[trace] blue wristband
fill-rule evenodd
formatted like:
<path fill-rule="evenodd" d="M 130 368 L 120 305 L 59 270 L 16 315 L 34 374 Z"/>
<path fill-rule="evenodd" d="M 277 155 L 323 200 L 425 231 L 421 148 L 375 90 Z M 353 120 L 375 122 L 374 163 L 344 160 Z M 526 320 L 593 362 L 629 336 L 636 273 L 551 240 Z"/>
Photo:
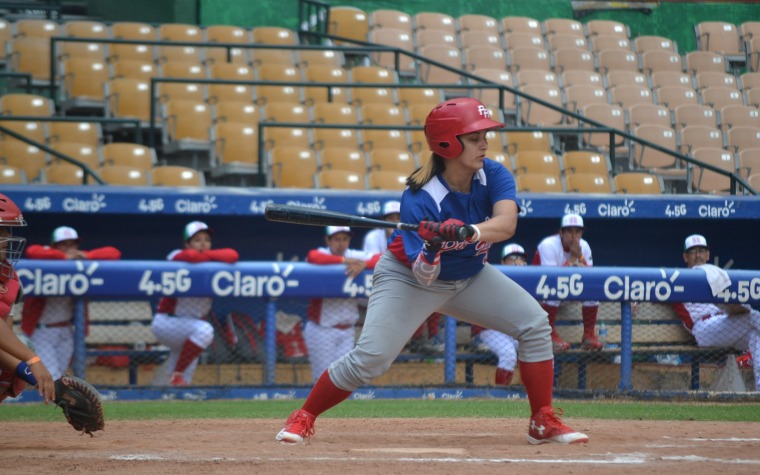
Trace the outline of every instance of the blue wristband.
<path fill-rule="evenodd" d="M 15 375 L 23 380 L 29 384 L 33 386 L 37 386 L 38 382 L 34 376 L 31 372 L 29 367 L 27 363 L 22 360 L 17 366 L 15 370 Z"/>

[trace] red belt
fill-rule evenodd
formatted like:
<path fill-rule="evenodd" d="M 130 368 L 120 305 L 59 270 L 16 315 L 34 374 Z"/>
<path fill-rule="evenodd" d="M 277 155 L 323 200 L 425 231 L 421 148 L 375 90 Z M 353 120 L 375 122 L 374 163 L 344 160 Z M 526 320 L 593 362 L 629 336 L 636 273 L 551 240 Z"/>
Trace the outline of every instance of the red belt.
<path fill-rule="evenodd" d="M 59 322 L 48 324 L 43 324 L 41 323 L 36 326 L 36 328 L 57 328 L 66 327 L 71 325 L 71 321 L 62 321 L 64 322 Z"/>
<path fill-rule="evenodd" d="M 324 328 L 345 329 L 353 328 L 355 324 L 338 324 L 330 326 L 324 325 L 323 325 L 314 319 L 308 319 L 313 323 L 324 327 Z"/>

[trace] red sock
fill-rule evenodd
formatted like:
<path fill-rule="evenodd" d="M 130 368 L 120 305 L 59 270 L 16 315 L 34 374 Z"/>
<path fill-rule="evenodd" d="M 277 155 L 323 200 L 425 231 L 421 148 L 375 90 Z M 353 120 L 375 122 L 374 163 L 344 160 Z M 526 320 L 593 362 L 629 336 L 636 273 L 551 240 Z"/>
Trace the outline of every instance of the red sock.
<path fill-rule="evenodd" d="M 545 303 L 541 303 L 542 308 L 547 312 L 547 317 L 551 326 L 553 335 L 556 334 L 555 326 L 559 309 L 559 306 L 552 306 Z"/>
<path fill-rule="evenodd" d="M 598 306 L 582 306 L 582 314 L 584 330 L 584 336 L 587 335 L 594 337 L 595 335 L 595 326 L 597 319 L 598 310 Z"/>
<path fill-rule="evenodd" d="M 185 341 L 175 367 L 174 372 L 184 372 L 193 361 L 202 353 L 203 349 L 189 339 Z"/>
<path fill-rule="evenodd" d="M 497 367 L 495 373 L 495 385 L 509 385 L 512 383 L 513 375 L 514 375 L 513 371 Z"/>
<path fill-rule="evenodd" d="M 426 323 L 423 323 L 414 333 L 411 338 L 412 339 L 416 339 L 423 338 L 426 327 Z"/>
<path fill-rule="evenodd" d="M 315 384 L 312 390 L 301 408 L 316 417 L 345 400 L 352 394 L 352 392 L 343 390 L 337 387 L 331 380 L 328 372 L 326 369 Z"/>
<path fill-rule="evenodd" d="M 530 363 L 518 361 L 519 365 L 521 378 L 526 390 L 531 408 L 531 415 L 536 414 L 540 408 L 552 405 L 552 396 L 554 380 L 553 358 L 545 361 Z"/>
<path fill-rule="evenodd" d="M 439 333 L 442 314 L 435 311 L 427 320 L 426 322 L 428 330 L 428 336 L 430 337 L 437 336 Z"/>

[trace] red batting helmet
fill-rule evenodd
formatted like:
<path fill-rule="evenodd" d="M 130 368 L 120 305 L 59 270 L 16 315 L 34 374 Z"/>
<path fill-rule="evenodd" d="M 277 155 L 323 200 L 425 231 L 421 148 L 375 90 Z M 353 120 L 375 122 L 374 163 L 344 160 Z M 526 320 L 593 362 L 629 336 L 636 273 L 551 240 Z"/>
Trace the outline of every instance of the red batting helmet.
<path fill-rule="evenodd" d="M 13 201 L 3 194 L 0 194 L 0 273 L 6 277 L 13 275 L 13 267 L 20 258 L 27 239 L 20 237 L 14 237 L 12 232 L 14 227 L 25 227 L 26 223 L 20 210 Z"/>
<path fill-rule="evenodd" d="M 457 157 L 463 152 L 463 146 L 457 137 L 463 134 L 504 127 L 504 124 L 492 120 L 490 111 L 484 104 L 475 99 L 463 97 L 448 100 L 436 106 L 429 114 L 426 119 L 424 132 L 430 149 L 435 153 L 445 158 L 452 159 Z"/>

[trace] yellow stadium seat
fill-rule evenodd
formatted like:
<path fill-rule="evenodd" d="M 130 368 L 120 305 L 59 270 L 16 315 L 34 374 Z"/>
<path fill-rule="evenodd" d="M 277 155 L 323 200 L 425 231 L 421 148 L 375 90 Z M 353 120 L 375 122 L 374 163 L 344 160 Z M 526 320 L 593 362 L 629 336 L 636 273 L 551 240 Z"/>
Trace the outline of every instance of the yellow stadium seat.
<path fill-rule="evenodd" d="M 98 170 L 99 175 L 108 185 L 127 186 L 144 186 L 149 185 L 149 173 L 143 169 L 130 167 L 123 165 L 105 165 Z"/>
<path fill-rule="evenodd" d="M 629 194 L 663 194 L 663 186 L 662 181 L 658 176 L 646 173 L 634 172 L 618 173 L 614 178 L 616 193 Z"/>
<path fill-rule="evenodd" d="M 317 162 L 313 151 L 305 148 L 288 146 L 279 146 L 272 149 L 270 153 L 271 157 L 271 163 L 269 177 L 273 186 L 281 188 L 314 188 L 314 176 L 317 171 Z"/>
<path fill-rule="evenodd" d="M 354 172 L 349 170 L 333 169 L 324 169 L 316 173 L 315 179 L 317 188 L 326 189 L 365 190 L 364 174 Z"/>
<path fill-rule="evenodd" d="M 154 167 L 157 162 L 157 159 L 155 150 L 141 144 L 131 143 L 112 143 L 104 145 L 101 149 L 104 165 L 121 165 L 148 170 Z"/>
<path fill-rule="evenodd" d="M 198 187 L 205 186 L 205 179 L 202 173 L 192 168 L 181 166 L 164 165 L 155 167 L 150 170 L 151 182 L 153 186 L 186 187 L 191 186 Z"/>

